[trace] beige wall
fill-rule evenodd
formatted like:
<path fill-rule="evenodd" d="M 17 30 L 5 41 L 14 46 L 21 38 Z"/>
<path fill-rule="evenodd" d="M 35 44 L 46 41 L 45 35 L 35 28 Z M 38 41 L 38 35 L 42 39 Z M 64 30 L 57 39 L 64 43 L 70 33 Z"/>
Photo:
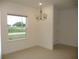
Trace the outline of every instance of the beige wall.
<path fill-rule="evenodd" d="M 0 9 L 1 13 L 1 24 L 0 22 L 1 28 L 1 30 L 2 34 L 1 32 L 2 37 L 1 35 L 2 39 L 1 37 L 2 43 L 2 51 L 4 54 L 9 53 L 20 50 L 31 47 L 36 45 L 36 37 L 35 39 L 36 35 L 36 18 L 35 20 L 36 13 L 35 15 L 36 11 L 34 8 L 32 8 L 28 7 L 19 5 L 12 3 L 5 2 L 4 4 L 3 2 L 1 6 L 0 4 L 1 8 L 0 6 L 1 10 Z M 7 30 L 7 16 L 6 18 L 7 14 L 12 14 L 23 15 L 28 16 L 28 35 L 27 39 L 21 40 L 12 41 L 8 41 Z"/>
<path fill-rule="evenodd" d="M 0 53 L 1 51 L 1 10 L 0 12 Z M 1 59 L 1 52 L 0 54 L 0 59 Z"/>
<path fill-rule="evenodd" d="M 60 24 L 61 28 L 60 26 L 61 32 L 60 41 L 61 43 L 73 46 L 77 46 L 77 40 L 78 42 L 77 36 L 77 32 L 78 34 L 77 29 L 78 31 L 77 26 L 78 22 L 77 24 L 78 20 L 78 18 L 77 20 L 78 16 L 77 13 L 78 15 L 77 8 L 73 8 L 71 9 L 62 10 L 60 16 L 61 14 L 60 18 L 61 22 Z"/>
<path fill-rule="evenodd" d="M 57 27 L 58 25 L 57 29 L 58 27 L 58 31 L 54 34 L 57 34 L 54 36 L 58 38 L 53 40 L 56 42 L 54 43 L 59 44 L 63 44 L 73 46 L 77 46 L 77 40 L 78 42 L 77 35 L 77 26 L 78 18 L 77 20 L 78 16 L 77 13 L 78 15 L 77 8 L 69 8 L 67 9 L 59 10 L 59 13 L 58 14 L 60 15 L 56 16 L 60 18 L 59 19 L 55 18 L 55 20 L 57 20 L 59 25 L 56 24 Z M 57 13 L 56 12 L 56 14 L 57 14 Z M 56 23 L 57 23 L 57 22 L 56 21 Z M 55 29 L 56 29 L 56 28 L 55 27 Z"/>
<path fill-rule="evenodd" d="M 47 14 L 48 18 L 46 20 L 42 21 L 38 21 L 38 45 L 43 47 L 46 48 L 50 49 L 51 51 L 53 48 L 53 19 L 54 21 L 53 16 L 54 18 L 53 11 L 54 13 L 53 7 L 54 6 L 50 5 L 43 8 L 43 9 L 46 14 Z"/>
<path fill-rule="evenodd" d="M 54 7 L 54 45 L 59 43 L 59 39 L 60 35 L 59 32 L 60 34 L 60 10 L 56 7 Z"/>

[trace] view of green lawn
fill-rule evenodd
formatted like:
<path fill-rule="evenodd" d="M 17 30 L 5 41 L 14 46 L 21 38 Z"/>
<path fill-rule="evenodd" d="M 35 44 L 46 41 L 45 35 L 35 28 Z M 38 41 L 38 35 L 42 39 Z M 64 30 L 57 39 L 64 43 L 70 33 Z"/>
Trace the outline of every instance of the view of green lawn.
<path fill-rule="evenodd" d="M 16 27 L 12 26 L 14 27 L 8 27 L 8 32 L 11 33 L 16 33 L 21 32 L 25 32 L 25 27 Z"/>
<path fill-rule="evenodd" d="M 25 38 L 26 37 L 25 33 L 21 34 L 23 33 L 16 35 L 18 33 L 9 33 L 11 34 L 7 34 L 9 35 L 9 39 L 11 40 L 16 39 Z"/>
<path fill-rule="evenodd" d="M 23 27 L 9 27 L 8 30 L 9 39 L 11 40 L 21 38 L 25 38 L 26 36 L 25 28 Z"/>

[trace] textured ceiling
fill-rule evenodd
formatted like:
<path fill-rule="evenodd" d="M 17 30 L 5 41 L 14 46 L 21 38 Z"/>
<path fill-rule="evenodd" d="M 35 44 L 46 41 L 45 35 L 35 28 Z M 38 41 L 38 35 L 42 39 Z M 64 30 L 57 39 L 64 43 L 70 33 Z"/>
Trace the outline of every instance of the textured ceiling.
<path fill-rule="evenodd" d="M 63 8 L 72 7 L 77 6 L 77 0 L 4 0 L 2 1 L 7 1 L 16 3 L 29 6 L 34 7 L 38 7 L 38 3 L 41 2 L 42 2 L 44 6 L 47 5 L 52 4 L 58 7 Z"/>

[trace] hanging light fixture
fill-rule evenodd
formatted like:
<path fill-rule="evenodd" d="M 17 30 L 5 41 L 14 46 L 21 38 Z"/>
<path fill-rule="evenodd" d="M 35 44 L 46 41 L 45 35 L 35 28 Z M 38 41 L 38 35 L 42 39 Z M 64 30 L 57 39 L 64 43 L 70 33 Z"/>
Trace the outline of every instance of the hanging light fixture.
<path fill-rule="evenodd" d="M 39 12 L 39 16 L 35 18 L 38 20 L 46 20 L 47 18 L 47 14 L 45 13 L 43 13 L 42 6 L 44 4 L 40 3 L 39 4 L 40 9 Z"/>

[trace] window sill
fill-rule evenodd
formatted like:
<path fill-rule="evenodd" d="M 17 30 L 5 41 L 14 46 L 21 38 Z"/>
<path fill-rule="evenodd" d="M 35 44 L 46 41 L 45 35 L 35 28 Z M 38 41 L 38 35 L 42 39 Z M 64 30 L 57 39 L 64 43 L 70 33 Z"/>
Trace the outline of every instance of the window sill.
<path fill-rule="evenodd" d="M 26 40 L 28 38 L 19 38 L 21 39 L 16 39 L 10 40 L 8 39 L 9 42 L 15 41 Z"/>

